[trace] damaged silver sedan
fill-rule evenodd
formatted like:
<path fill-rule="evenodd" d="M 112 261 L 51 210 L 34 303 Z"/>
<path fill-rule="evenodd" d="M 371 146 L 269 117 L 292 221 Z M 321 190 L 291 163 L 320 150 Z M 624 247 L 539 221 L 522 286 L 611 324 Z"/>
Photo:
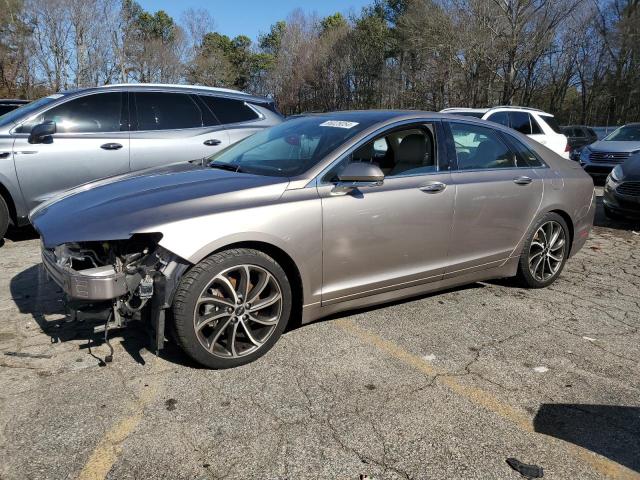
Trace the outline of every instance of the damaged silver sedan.
<path fill-rule="evenodd" d="M 568 258 L 584 246 L 594 219 L 595 205 L 592 180 L 580 167 L 512 130 L 469 118 L 422 112 L 371 111 L 312 115 L 294 118 L 217 153 L 204 165 L 182 164 L 117 177 L 82 186 L 32 211 L 31 220 L 42 237 L 42 261 L 51 278 L 65 291 L 70 311 L 103 311 L 106 328 L 122 327 L 132 320 L 147 321 L 154 334 L 154 349 L 161 349 L 165 341 L 165 325 L 173 331 L 175 340 L 195 361 L 212 368 L 227 368 L 251 362 L 270 350 L 290 322 L 305 323 L 335 312 L 377 304 L 477 281 L 514 276 L 526 287 L 545 287 L 557 279 Z"/>

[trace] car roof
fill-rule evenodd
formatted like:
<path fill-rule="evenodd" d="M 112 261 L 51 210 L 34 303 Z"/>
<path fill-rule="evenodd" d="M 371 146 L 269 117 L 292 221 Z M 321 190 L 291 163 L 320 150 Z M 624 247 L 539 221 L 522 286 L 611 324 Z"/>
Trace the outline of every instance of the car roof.
<path fill-rule="evenodd" d="M 501 109 L 519 111 L 517 110 L 540 113 L 541 115 L 554 116 L 539 109 L 531 107 L 527 107 L 512 105 L 500 105 L 496 106 L 483 108 L 454 107 L 441 110 L 442 113 L 452 112 L 469 112 L 486 113 L 493 110 L 497 110 Z"/>
<path fill-rule="evenodd" d="M 191 93 L 215 93 L 221 96 L 239 99 L 256 103 L 261 103 L 272 102 L 273 100 L 266 97 L 254 95 L 237 90 L 227 88 L 196 85 L 174 84 L 152 83 L 121 83 L 117 84 L 111 84 L 94 87 L 70 90 L 60 93 L 73 94 L 90 91 L 97 91 L 126 88 L 128 90 L 154 91 L 161 90 L 174 91 L 181 90 Z"/>
<path fill-rule="evenodd" d="M 23 104 L 30 103 L 30 100 L 18 99 L 0 99 L 0 104 Z"/>
<path fill-rule="evenodd" d="M 445 113 L 450 112 L 452 113 L 457 112 L 471 112 L 484 113 L 488 112 L 491 108 L 477 108 L 457 107 L 453 107 L 449 108 L 445 108 L 439 112 Z"/>
<path fill-rule="evenodd" d="M 302 117 L 308 117 L 312 116 L 325 119 L 344 121 L 365 121 L 372 124 L 379 123 L 390 123 L 396 120 L 419 120 L 427 117 L 434 120 L 456 120 L 468 122 L 486 126 L 487 121 L 477 118 L 459 115 L 455 115 L 455 112 L 438 112 L 415 110 L 344 110 L 346 111 L 320 112 L 313 112 L 290 116 L 286 120 Z M 498 124 L 492 125 L 492 128 L 500 128 L 504 126 Z M 507 126 L 503 128 L 510 130 Z"/>

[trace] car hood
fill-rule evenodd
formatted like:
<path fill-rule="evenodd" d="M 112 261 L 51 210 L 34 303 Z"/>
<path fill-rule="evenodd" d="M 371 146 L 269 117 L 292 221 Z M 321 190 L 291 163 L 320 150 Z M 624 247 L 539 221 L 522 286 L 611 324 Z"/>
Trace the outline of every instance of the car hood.
<path fill-rule="evenodd" d="M 593 151 L 602 152 L 609 152 L 613 153 L 622 152 L 630 152 L 640 150 L 640 141 L 598 141 L 589 145 L 589 149 Z"/>
<path fill-rule="evenodd" d="M 137 232 L 161 231 L 163 224 L 225 210 L 262 204 L 277 200 L 288 186 L 288 178 L 260 176 L 221 170 L 192 164 L 178 164 L 172 166 L 130 174 L 86 184 L 69 191 L 33 211 L 31 215 L 31 222 L 40 234 L 45 247 L 52 248 L 63 243 L 74 242 L 126 239 Z"/>

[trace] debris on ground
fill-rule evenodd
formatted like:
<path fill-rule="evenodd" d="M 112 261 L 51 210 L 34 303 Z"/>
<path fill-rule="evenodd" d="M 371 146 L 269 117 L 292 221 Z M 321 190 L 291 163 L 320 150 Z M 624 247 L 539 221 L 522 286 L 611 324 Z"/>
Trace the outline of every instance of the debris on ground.
<path fill-rule="evenodd" d="M 8 351 L 10 352 L 5 352 L 5 355 L 8 356 L 18 357 L 25 358 L 29 358 L 48 359 L 52 358 L 52 355 L 48 354 L 42 354 L 30 353 L 22 352 Z"/>
<path fill-rule="evenodd" d="M 524 477 L 528 479 L 542 478 L 544 474 L 543 468 L 539 466 L 531 464 L 525 464 L 516 459 L 512 457 L 506 459 L 507 464 L 514 470 L 521 474 Z"/>
<path fill-rule="evenodd" d="M 537 366 L 539 367 L 534 367 L 533 370 L 538 373 L 544 373 L 548 371 L 549 370 L 547 367 L 543 366 Z"/>

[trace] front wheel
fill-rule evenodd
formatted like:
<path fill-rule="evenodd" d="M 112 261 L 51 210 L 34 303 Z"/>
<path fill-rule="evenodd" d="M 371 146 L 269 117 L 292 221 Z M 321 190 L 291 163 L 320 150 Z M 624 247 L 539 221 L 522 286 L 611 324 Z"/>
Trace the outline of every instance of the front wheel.
<path fill-rule="evenodd" d="M 10 217 L 9 210 L 5 201 L 1 195 L 0 197 L 0 243 L 7 231 L 9 225 Z"/>
<path fill-rule="evenodd" d="M 555 213 L 548 213 L 537 222 L 525 244 L 520 257 L 518 272 L 518 278 L 523 285 L 530 288 L 542 288 L 548 286 L 556 280 L 564 267 L 569 251 L 570 241 L 567 224 L 561 216 Z"/>
<path fill-rule="evenodd" d="M 291 313 L 292 301 L 291 289 L 285 272 L 276 261 L 262 252 L 251 249 L 230 249 L 212 255 L 193 267 L 181 280 L 176 292 L 173 308 L 173 314 L 178 343 L 186 353 L 196 361 L 208 367 L 218 369 L 234 367 L 251 362 L 262 356 L 274 345 L 287 325 Z"/>

